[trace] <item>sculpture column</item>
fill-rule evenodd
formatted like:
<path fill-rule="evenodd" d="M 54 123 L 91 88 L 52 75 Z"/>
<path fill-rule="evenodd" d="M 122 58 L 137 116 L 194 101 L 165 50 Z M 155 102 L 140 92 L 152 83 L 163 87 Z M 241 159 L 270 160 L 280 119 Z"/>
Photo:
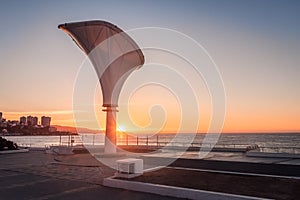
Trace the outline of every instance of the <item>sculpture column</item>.
<path fill-rule="evenodd" d="M 104 153 L 108 153 L 111 154 L 116 153 L 117 138 L 116 133 L 116 118 L 117 106 L 106 106 L 106 108 L 102 110 L 106 112 L 106 127 L 105 142 Z"/>

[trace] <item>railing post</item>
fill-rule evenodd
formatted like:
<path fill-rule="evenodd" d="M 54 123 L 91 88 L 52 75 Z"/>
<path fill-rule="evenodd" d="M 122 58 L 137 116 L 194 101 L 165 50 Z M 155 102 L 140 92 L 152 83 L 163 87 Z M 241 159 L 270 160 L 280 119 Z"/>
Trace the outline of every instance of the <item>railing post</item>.
<path fill-rule="evenodd" d="M 75 142 L 75 138 L 74 140 L 75 136 L 74 138 L 72 134 L 71 139 L 71 147 L 73 147 L 73 143 Z"/>
<path fill-rule="evenodd" d="M 128 134 L 126 134 L 126 144 L 128 147 Z"/>
<path fill-rule="evenodd" d="M 159 136 L 157 134 L 157 148 L 159 145 Z"/>
<path fill-rule="evenodd" d="M 148 148 L 148 137 L 147 135 L 146 141 L 146 145 Z"/>
<path fill-rule="evenodd" d="M 138 135 L 137 138 L 137 147 L 138 145 L 138 141 L 139 143 L 138 139 Z"/>

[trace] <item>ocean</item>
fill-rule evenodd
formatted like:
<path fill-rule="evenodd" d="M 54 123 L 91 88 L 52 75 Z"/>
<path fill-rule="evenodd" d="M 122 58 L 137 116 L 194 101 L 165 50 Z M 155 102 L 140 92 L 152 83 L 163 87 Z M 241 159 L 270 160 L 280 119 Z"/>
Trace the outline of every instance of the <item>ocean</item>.
<path fill-rule="evenodd" d="M 300 154 L 300 133 L 267 133 L 269 134 L 261 133 L 250 133 L 248 134 L 221 134 L 216 145 L 216 146 L 229 147 L 242 147 L 257 144 L 262 152 L 289 153 L 293 153 Z M 82 145 L 80 144 L 89 145 L 104 145 L 104 134 L 82 134 L 74 136 L 3 136 L 3 137 L 16 143 L 20 146 L 31 147 L 48 147 L 58 145 Z M 200 146 L 205 136 L 204 134 L 197 134 L 191 144 L 189 142 L 193 134 L 183 134 L 177 135 L 178 139 L 174 143 L 172 140 L 176 134 L 159 134 L 152 136 L 139 136 L 138 138 L 134 136 L 128 136 L 120 134 L 117 140 L 119 145 L 160 145 L 171 144 L 174 146 L 186 146 L 184 145 Z"/>

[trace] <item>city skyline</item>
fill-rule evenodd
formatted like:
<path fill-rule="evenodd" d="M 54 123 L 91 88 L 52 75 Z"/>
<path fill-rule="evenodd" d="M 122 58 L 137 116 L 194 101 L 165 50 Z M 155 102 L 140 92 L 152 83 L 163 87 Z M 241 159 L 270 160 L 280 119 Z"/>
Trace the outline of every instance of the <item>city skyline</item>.
<path fill-rule="evenodd" d="M 0 88 L 1 92 L 0 109 L 7 119 L 14 119 L 18 116 L 24 116 L 36 114 L 36 116 L 48 115 L 52 117 L 52 124 L 71 126 L 75 126 L 72 106 L 74 85 L 78 71 L 85 58 L 84 54 L 74 47 L 74 43 L 57 29 L 57 25 L 61 23 L 94 19 L 106 20 L 117 25 L 126 31 L 131 29 L 145 27 L 159 27 L 171 29 L 184 33 L 204 46 L 213 59 L 217 64 L 224 83 L 227 99 L 226 115 L 223 132 L 293 132 L 300 131 L 300 108 L 299 79 L 300 29 L 298 21 L 300 10 L 300 3 L 296 1 L 283 2 L 279 1 L 268 2 L 256 1 L 243 2 L 235 1 L 192 1 L 188 2 L 180 1 L 167 1 L 154 3 L 133 1 L 129 2 L 91 2 L 87 5 L 81 1 L 74 1 L 71 5 L 65 2 L 50 2 L 44 3 L 31 1 L 14 3 L 9 1 L 0 8 L 0 23 L 3 28 L 1 32 L 0 62 L 1 70 L 0 77 L 1 83 Z M 130 102 L 136 106 L 137 110 L 131 110 L 133 120 L 141 127 L 147 126 L 151 121 L 148 111 L 148 106 L 156 102 L 166 105 L 166 110 L 170 112 L 170 118 L 165 127 L 166 132 L 173 132 L 179 124 L 177 103 L 171 95 L 166 95 L 158 88 L 148 88 L 147 92 L 138 93 Z M 104 129 L 105 117 L 101 110 L 102 104 L 101 92 L 98 86 L 95 97 L 95 112 L 99 122 L 86 122 L 85 127 L 93 129 Z M 199 132 L 206 131 L 209 120 L 209 102 L 205 95 L 199 103 L 203 116 L 202 121 L 206 124 L 199 126 Z M 119 128 L 127 129 L 126 124 L 119 123 Z M 147 73 L 147 68 L 143 68 L 139 73 Z"/>
<path fill-rule="evenodd" d="M 12 118 L 8 119 L 5 117 L 5 113 L 1 112 L 0 113 L 0 124 L 4 122 L 9 122 L 16 123 L 16 125 L 28 125 L 32 126 L 39 125 L 46 127 L 50 127 L 51 121 L 51 117 L 43 115 L 40 117 L 34 116 L 30 115 L 24 116 L 25 115 L 20 115 L 20 116 L 16 118 Z M 40 122 L 39 119 L 39 117 L 40 118 Z"/>

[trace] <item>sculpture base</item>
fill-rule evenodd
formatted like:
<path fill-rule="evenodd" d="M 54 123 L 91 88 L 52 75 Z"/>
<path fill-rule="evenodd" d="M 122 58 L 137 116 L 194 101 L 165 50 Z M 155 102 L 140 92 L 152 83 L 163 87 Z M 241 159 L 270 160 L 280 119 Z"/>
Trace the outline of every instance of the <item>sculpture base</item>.
<path fill-rule="evenodd" d="M 104 153 L 109 154 L 113 154 L 117 153 L 117 148 L 115 143 L 111 142 L 111 138 L 113 137 L 115 137 L 115 133 L 110 133 L 112 132 L 108 133 L 107 131 L 105 139 Z M 112 138 L 114 139 L 116 138 Z"/>

